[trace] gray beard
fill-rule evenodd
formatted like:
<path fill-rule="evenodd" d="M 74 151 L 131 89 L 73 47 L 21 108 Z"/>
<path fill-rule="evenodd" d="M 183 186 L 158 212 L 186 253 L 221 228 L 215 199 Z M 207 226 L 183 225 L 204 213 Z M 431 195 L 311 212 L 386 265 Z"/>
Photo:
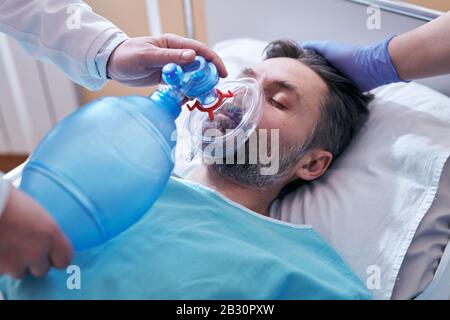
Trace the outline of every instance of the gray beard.
<path fill-rule="evenodd" d="M 220 176 L 232 180 L 240 185 L 252 187 L 259 189 L 266 190 L 273 188 L 276 185 L 282 183 L 291 172 L 293 168 L 303 156 L 308 149 L 307 144 L 300 146 L 292 146 L 290 147 L 280 146 L 279 159 L 279 169 L 276 174 L 268 175 L 262 175 L 261 170 L 269 165 L 259 163 L 253 164 L 249 164 L 249 145 L 247 141 L 244 146 L 245 148 L 245 163 L 239 164 L 237 160 L 237 151 L 234 155 L 233 161 L 228 162 L 232 164 L 227 164 L 225 158 L 223 164 L 217 163 L 211 164 L 208 168 Z"/>

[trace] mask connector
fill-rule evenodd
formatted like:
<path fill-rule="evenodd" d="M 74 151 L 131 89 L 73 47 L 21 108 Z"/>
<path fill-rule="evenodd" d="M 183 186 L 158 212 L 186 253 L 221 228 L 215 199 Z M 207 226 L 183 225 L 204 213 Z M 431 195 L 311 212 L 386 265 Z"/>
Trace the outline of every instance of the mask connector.
<path fill-rule="evenodd" d="M 189 111 L 193 111 L 196 109 L 202 112 L 208 113 L 209 117 L 209 118 L 212 122 L 214 119 L 214 113 L 217 109 L 221 107 L 224 102 L 228 99 L 234 97 L 234 93 L 232 91 L 228 90 L 228 92 L 224 93 L 220 91 L 220 90 L 216 88 L 216 92 L 217 98 L 215 102 L 214 102 L 210 105 L 202 105 L 197 99 L 195 102 L 192 106 L 188 104 L 186 105 Z"/>

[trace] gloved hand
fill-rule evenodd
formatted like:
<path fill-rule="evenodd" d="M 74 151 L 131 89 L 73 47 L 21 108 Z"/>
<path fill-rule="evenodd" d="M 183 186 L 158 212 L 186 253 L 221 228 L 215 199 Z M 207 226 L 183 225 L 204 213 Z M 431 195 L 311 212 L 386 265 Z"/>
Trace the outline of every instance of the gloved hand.
<path fill-rule="evenodd" d="M 307 42 L 301 44 L 302 48 L 306 49 L 313 50 L 320 54 L 331 64 L 354 82 L 363 92 L 371 90 L 380 86 L 403 81 L 400 77 L 393 63 L 388 50 L 389 43 L 393 38 L 391 37 L 381 42 L 366 46 L 353 46 L 329 41 Z"/>
<path fill-rule="evenodd" d="M 62 234 L 53 218 L 39 205 L 32 199 L 21 191 L 11 186 L 10 191 L 9 198 L 4 211 L 0 220 L 0 274 L 8 274 L 17 279 L 22 278 L 29 273 L 37 277 L 45 275 L 51 267 L 62 268 L 66 267 L 71 261 L 72 257 L 72 248 L 70 243 L 66 237 Z"/>
<path fill-rule="evenodd" d="M 171 34 L 166 34 L 158 37 L 141 37 L 129 39 L 120 44 L 112 53 L 109 59 L 107 67 L 107 72 L 109 77 L 119 82 L 132 86 L 145 86 L 158 84 L 161 80 L 161 70 L 164 65 L 172 62 L 181 65 L 192 63 L 197 55 L 203 56 L 206 60 L 215 64 L 221 77 L 227 77 L 227 72 L 225 66 L 221 58 L 212 50 L 202 43 L 195 40 L 185 38 Z"/>

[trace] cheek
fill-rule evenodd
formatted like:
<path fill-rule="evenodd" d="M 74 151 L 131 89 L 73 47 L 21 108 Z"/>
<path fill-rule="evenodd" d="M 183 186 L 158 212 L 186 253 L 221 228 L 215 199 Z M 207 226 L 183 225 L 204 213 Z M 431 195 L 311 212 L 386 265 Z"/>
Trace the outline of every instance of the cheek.
<path fill-rule="evenodd" d="M 307 139 L 309 130 L 307 125 L 300 122 L 298 118 L 294 117 L 288 113 L 278 110 L 268 105 L 264 110 L 262 117 L 257 129 L 267 129 L 270 136 L 270 130 L 277 129 L 279 130 L 279 136 L 282 144 L 289 146 L 297 146 L 303 144 Z"/>
<path fill-rule="evenodd" d="M 272 130 L 279 130 L 279 135 L 280 143 L 284 145 L 291 145 L 291 141 L 295 140 L 295 138 L 291 137 L 290 128 L 294 127 L 293 126 L 293 120 L 291 116 L 291 120 L 286 113 L 282 111 L 276 109 L 268 105 L 264 110 L 262 117 L 257 129 L 263 129 L 267 130 L 268 137 L 272 135 Z"/>
<path fill-rule="evenodd" d="M 258 129 L 278 129 L 282 130 L 283 126 L 285 126 L 288 119 L 286 119 L 285 115 L 282 111 L 274 109 L 273 107 L 269 105 L 265 105 L 264 108 L 263 114 L 260 122 L 258 126 Z"/>

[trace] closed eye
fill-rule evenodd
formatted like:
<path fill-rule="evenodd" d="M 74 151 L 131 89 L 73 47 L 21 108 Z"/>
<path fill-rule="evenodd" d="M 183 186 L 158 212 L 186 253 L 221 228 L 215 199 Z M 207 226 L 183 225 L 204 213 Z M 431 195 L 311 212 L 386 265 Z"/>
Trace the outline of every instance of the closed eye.
<path fill-rule="evenodd" d="M 272 98 L 270 98 L 269 101 L 269 103 L 273 105 L 275 107 L 281 110 L 285 110 L 286 108 L 285 106 L 274 99 Z"/>

